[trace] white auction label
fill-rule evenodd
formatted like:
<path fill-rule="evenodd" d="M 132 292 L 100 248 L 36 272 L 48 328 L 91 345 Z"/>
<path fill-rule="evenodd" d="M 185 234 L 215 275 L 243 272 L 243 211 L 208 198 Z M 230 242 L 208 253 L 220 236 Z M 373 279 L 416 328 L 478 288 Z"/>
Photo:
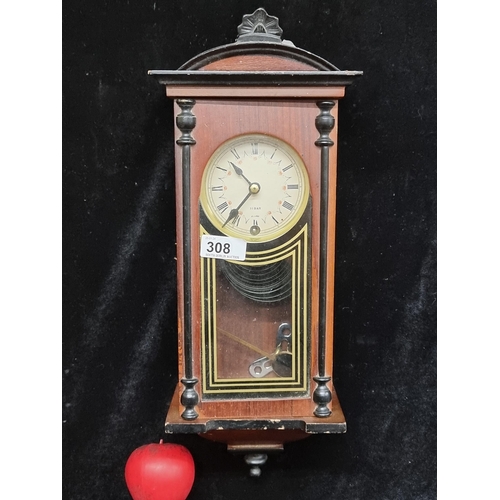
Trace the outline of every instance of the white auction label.
<path fill-rule="evenodd" d="M 246 257 L 246 251 L 247 241 L 238 238 L 209 235 L 202 235 L 201 240 L 201 246 L 200 255 L 201 257 L 214 258 L 228 260 L 233 260 L 244 261 Z"/>

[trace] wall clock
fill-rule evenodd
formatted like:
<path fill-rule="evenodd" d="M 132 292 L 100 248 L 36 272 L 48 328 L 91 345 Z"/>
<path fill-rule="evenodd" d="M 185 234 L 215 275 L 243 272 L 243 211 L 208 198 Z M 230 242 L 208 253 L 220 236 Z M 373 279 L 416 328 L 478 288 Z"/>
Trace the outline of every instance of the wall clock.
<path fill-rule="evenodd" d="M 337 102 L 361 71 L 342 71 L 324 59 L 281 39 L 282 31 L 276 18 L 259 9 L 243 18 L 236 42 L 203 52 L 176 70 L 150 70 L 150 74 L 166 87 L 166 95 L 174 101 L 176 128 L 176 178 L 178 290 L 179 381 L 166 418 L 166 433 L 193 433 L 227 444 L 230 451 L 243 453 L 253 475 L 257 475 L 269 452 L 283 449 L 284 444 L 317 433 L 345 433 L 346 423 L 333 383 L 333 332 L 336 176 L 337 154 Z"/>

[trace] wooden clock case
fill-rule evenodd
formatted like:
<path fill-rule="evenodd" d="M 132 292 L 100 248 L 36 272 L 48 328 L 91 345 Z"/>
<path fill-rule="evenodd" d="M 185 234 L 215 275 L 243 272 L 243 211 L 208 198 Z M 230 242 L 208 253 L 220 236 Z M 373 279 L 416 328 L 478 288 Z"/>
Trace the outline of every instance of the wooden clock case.
<path fill-rule="evenodd" d="M 173 99 L 176 119 L 176 151 L 175 158 L 176 180 L 179 361 L 179 382 L 171 402 L 165 425 L 166 433 L 196 433 L 210 439 L 227 443 L 230 451 L 265 452 L 282 449 L 284 443 L 306 437 L 312 433 L 341 433 L 346 431 L 346 422 L 332 381 L 334 353 L 334 273 L 338 100 L 344 97 L 346 87 L 363 72 L 341 70 L 325 60 L 282 40 L 277 20 L 259 9 L 251 15 L 244 17 L 236 42 L 207 51 L 186 62 L 179 70 L 153 70 L 148 72 L 166 87 L 166 96 Z M 308 171 L 311 197 L 310 290 L 308 346 L 309 355 L 306 397 L 245 397 L 244 393 L 212 400 L 204 395 L 201 379 L 203 375 L 202 359 L 200 265 L 200 227 L 197 217 L 203 171 L 214 150 L 225 141 L 238 135 L 255 133 L 275 136 L 284 140 L 299 152 Z"/>

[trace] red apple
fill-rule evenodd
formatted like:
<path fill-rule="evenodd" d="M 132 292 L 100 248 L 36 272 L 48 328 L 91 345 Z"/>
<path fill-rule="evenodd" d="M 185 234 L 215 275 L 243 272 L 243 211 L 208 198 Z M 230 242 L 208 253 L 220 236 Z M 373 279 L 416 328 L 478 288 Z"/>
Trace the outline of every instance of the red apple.
<path fill-rule="evenodd" d="M 154 443 L 141 446 L 132 452 L 127 461 L 125 468 L 125 479 L 129 492 L 134 500 L 185 500 L 191 490 L 195 475 L 193 458 L 190 452 L 182 445 L 170 443 L 165 443 L 161 440 L 159 444 Z"/>

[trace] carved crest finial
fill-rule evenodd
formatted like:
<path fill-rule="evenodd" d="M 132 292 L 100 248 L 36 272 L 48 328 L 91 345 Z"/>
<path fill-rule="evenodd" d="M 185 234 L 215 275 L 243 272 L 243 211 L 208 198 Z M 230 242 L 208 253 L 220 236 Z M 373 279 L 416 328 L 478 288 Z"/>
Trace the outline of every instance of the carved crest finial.
<path fill-rule="evenodd" d="M 238 36 L 236 40 L 237 42 L 250 41 L 266 41 L 281 42 L 281 38 L 283 31 L 280 27 L 278 18 L 274 16 L 269 16 L 264 8 L 259 8 L 252 14 L 247 14 L 243 16 L 242 22 L 238 27 Z"/>

